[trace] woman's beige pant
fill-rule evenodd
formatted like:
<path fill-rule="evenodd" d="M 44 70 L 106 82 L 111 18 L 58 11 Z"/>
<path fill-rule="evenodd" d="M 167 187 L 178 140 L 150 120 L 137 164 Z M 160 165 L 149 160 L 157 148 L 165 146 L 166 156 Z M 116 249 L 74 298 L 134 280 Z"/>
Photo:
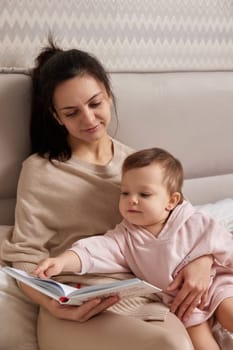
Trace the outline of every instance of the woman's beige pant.
<path fill-rule="evenodd" d="M 84 323 L 81 323 L 56 319 L 43 309 L 41 309 L 38 321 L 38 335 L 40 350 L 133 350 L 193 350 L 193 346 L 183 325 L 173 314 L 169 313 L 165 322 L 155 321 L 144 321 L 132 317 L 119 315 L 108 311 L 101 314 Z"/>

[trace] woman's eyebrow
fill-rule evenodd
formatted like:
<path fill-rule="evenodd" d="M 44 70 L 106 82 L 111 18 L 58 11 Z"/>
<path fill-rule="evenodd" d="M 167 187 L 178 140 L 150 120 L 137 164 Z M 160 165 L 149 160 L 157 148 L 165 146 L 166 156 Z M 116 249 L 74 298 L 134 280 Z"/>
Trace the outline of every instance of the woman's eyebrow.
<path fill-rule="evenodd" d="M 104 92 L 100 91 L 98 92 L 88 99 L 85 103 L 88 103 L 96 97 L 103 93 Z M 67 106 L 60 108 L 61 112 L 63 110 L 72 109 L 76 109 L 79 107 L 75 106 Z"/>
<path fill-rule="evenodd" d="M 101 91 L 98 92 L 91 97 L 91 98 L 86 101 L 86 103 L 89 103 L 91 100 L 100 95 L 104 93 Z"/>

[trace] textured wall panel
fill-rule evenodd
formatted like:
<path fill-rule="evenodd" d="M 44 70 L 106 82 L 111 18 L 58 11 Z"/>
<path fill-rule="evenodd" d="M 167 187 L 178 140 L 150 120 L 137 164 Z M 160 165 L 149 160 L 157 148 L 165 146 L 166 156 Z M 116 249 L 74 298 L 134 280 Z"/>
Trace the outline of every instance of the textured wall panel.
<path fill-rule="evenodd" d="M 75 46 L 89 51 L 97 55 L 105 64 L 110 71 L 151 71 L 184 70 L 218 70 L 233 69 L 233 0 L 227 0 L 39 0 L 0 0 L 0 67 L 27 67 L 33 65 L 33 58 L 44 44 L 49 31 L 53 33 L 58 43 L 67 48 Z"/>

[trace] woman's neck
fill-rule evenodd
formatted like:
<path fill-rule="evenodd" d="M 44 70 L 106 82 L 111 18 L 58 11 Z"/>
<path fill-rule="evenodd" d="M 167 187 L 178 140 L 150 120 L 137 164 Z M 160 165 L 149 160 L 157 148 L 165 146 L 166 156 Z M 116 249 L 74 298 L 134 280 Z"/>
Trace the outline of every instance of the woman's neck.
<path fill-rule="evenodd" d="M 80 159 L 90 163 L 100 165 L 104 165 L 108 164 L 111 160 L 113 156 L 113 146 L 111 138 L 107 135 L 106 136 L 102 138 L 102 139 L 92 143 L 76 143 L 75 145 L 71 145 L 72 150 L 72 154 Z"/>

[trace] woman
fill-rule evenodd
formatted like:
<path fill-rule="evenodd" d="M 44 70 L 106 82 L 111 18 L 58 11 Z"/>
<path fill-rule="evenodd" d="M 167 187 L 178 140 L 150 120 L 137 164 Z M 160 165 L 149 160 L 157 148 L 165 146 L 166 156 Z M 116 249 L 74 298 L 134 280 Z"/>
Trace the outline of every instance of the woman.
<path fill-rule="evenodd" d="M 107 131 L 111 118 L 111 110 L 116 106 L 108 77 L 104 69 L 97 59 L 85 52 L 77 50 L 63 51 L 50 42 L 50 46 L 44 49 L 37 59 L 37 67 L 32 71 L 33 85 L 33 98 L 31 131 L 33 154 L 24 162 L 18 186 L 15 227 L 10 239 L 4 242 L 2 249 L 3 259 L 16 267 L 31 273 L 39 261 L 49 255 L 57 255 L 79 238 L 103 233 L 114 226 L 121 220 L 118 210 L 119 186 L 121 165 L 124 159 L 133 150 L 111 138 Z M 57 302 L 22 284 L 21 288 L 28 297 L 40 306 L 38 321 L 38 341 L 41 350 L 82 348 L 87 350 L 95 348 L 100 349 L 139 349 L 189 350 L 193 349 L 189 338 L 182 324 L 174 313 L 180 318 L 188 317 L 196 305 L 201 301 L 201 306 L 205 303 L 211 265 L 213 257 L 205 257 L 195 261 L 182 270 L 170 287 L 172 289 L 181 288 L 172 306 L 171 312 L 159 302 L 143 297 L 120 302 L 116 296 L 103 300 L 95 299 L 78 307 L 70 306 L 61 306 Z M 90 284 L 117 279 L 129 278 L 127 274 L 76 276 L 68 273 L 59 277 L 60 282 Z"/>

